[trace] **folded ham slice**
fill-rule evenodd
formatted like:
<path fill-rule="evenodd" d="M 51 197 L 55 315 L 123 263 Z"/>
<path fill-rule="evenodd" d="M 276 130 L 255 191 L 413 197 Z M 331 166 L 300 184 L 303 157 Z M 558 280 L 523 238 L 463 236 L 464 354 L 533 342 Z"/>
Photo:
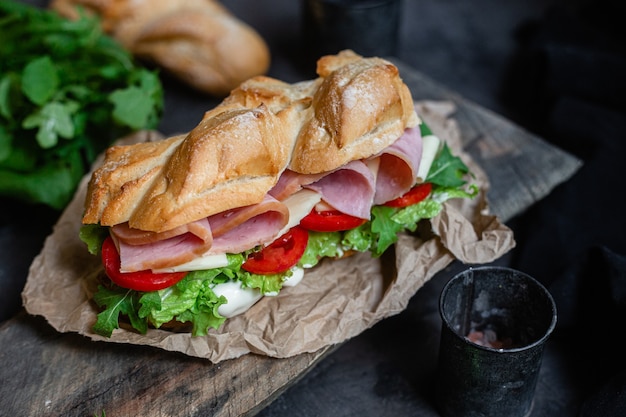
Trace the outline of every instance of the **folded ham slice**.
<path fill-rule="evenodd" d="M 401 196 L 413 187 L 415 183 L 420 162 L 422 155 L 422 141 L 419 127 L 405 129 L 404 133 L 399 139 L 386 149 L 378 156 L 382 160 L 380 161 L 376 181 L 376 190 L 374 198 L 374 204 L 379 205 Z"/>
<path fill-rule="evenodd" d="M 360 218 L 369 219 L 371 204 L 379 205 L 396 198 L 402 195 L 412 188 L 415 183 L 422 154 L 422 140 L 419 127 L 406 129 L 401 137 L 380 153 L 365 161 L 354 161 L 336 170 L 320 174 L 299 174 L 290 170 L 284 171 L 275 186 L 270 190 L 270 194 L 276 198 L 282 200 L 303 188 L 308 188 L 322 194 L 322 198 L 327 204 L 340 211 Z M 373 165 L 377 169 L 370 169 Z"/>
<path fill-rule="evenodd" d="M 350 162 L 341 168 L 334 171 L 315 182 L 303 187 L 320 193 L 322 196 L 322 200 L 337 210 L 350 215 L 364 219 L 369 219 L 375 191 L 376 178 L 372 172 L 363 161 L 358 160 Z"/>
<path fill-rule="evenodd" d="M 285 222 L 282 226 L 287 223 L 288 217 L 288 210 L 286 206 L 275 198 L 268 194 L 264 198 L 260 203 L 225 211 L 221 213 L 211 216 L 208 218 L 214 238 L 221 236 L 236 228 L 251 219 L 263 214 L 272 213 L 276 213 L 276 219 L 280 222 Z"/>
<path fill-rule="evenodd" d="M 270 195 L 281 201 L 300 190 L 304 186 L 315 182 L 326 175 L 328 173 L 312 174 L 302 174 L 286 169 L 281 175 L 277 183 L 269 192 Z"/>
<path fill-rule="evenodd" d="M 119 250 L 121 264 L 120 269 L 121 272 L 133 272 L 150 269 L 162 269 L 183 264 L 192 260 L 205 252 L 211 245 L 191 233 L 187 233 L 146 244 L 138 245 L 131 245 L 119 240 L 116 242 Z"/>
<path fill-rule="evenodd" d="M 289 212 L 287 206 L 267 194 L 261 203 L 231 210 L 209 217 L 209 222 L 214 232 L 214 240 L 208 254 L 232 253 L 239 253 L 253 248 L 258 245 L 269 243 L 278 237 L 279 232 L 286 226 L 289 220 Z"/>
<path fill-rule="evenodd" d="M 211 227 L 207 219 L 206 218 L 189 223 L 164 232 L 150 232 L 131 228 L 127 222 L 110 227 L 111 234 L 119 241 L 132 245 L 139 245 L 151 243 L 171 238 L 187 233 L 191 233 L 206 243 L 210 245 L 212 240 L 212 234 Z"/>

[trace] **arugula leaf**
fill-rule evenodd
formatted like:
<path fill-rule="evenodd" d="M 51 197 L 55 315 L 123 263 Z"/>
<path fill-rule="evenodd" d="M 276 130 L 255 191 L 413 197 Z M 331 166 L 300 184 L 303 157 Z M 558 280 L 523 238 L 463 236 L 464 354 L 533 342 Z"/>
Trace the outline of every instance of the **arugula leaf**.
<path fill-rule="evenodd" d="M 372 232 L 378 236 L 376 242 L 375 246 L 371 249 L 373 256 L 377 257 L 382 255 L 386 249 L 398 240 L 398 233 L 403 229 L 402 225 L 392 220 L 391 215 L 397 211 L 393 208 L 384 206 L 374 206 L 372 210 L 373 219 L 371 228 Z"/>
<path fill-rule="evenodd" d="M 139 318 L 138 313 L 139 296 L 137 292 L 132 290 L 112 290 L 100 285 L 97 292 L 94 295 L 94 300 L 100 308 L 105 307 L 105 309 L 97 315 L 97 320 L 93 328 L 94 332 L 109 338 L 112 334 L 113 330 L 119 328 L 119 318 L 120 314 L 126 315 L 135 329 L 145 334 L 147 330 L 147 322 Z"/>
<path fill-rule="evenodd" d="M 469 173 L 469 169 L 459 157 L 452 155 L 448 146 L 445 142 L 444 145 L 440 152 L 432 164 L 428 175 L 426 181 L 437 185 L 449 187 L 460 187 L 466 183 L 466 181 L 463 177 Z"/>
<path fill-rule="evenodd" d="M 419 125 L 420 131 L 422 137 L 426 136 L 431 135 L 433 134 L 430 128 L 426 123 L 422 121 Z"/>

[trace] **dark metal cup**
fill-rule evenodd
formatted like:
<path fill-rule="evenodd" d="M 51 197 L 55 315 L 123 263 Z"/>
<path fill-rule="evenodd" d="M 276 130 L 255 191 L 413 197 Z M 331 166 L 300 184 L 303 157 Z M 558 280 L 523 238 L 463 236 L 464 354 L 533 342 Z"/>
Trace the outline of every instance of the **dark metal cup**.
<path fill-rule="evenodd" d="M 552 297 L 545 287 L 528 275 L 510 268 L 486 266 L 468 269 L 453 277 L 443 289 L 439 305 L 442 322 L 437 381 L 437 406 L 443 416 L 520 417 L 531 414 L 535 389 L 541 364 L 544 345 L 555 327 L 557 318 L 556 306 Z"/>
<path fill-rule="evenodd" d="M 302 0 L 303 35 L 304 45 L 309 55 L 316 58 L 326 54 L 335 54 L 344 49 L 351 49 L 364 56 L 386 56 L 395 54 L 397 48 L 400 17 L 401 0 Z"/>

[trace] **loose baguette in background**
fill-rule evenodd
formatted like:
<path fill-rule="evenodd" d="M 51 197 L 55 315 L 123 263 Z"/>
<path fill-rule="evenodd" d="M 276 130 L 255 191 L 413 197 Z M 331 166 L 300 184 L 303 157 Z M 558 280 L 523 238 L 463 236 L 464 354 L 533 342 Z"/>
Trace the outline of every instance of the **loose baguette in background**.
<path fill-rule="evenodd" d="M 270 53 L 265 41 L 253 28 L 238 19 L 216 0 L 53 0 L 49 7 L 67 18 L 76 19 L 80 8 L 101 18 L 103 30 L 111 35 L 136 56 L 153 62 L 195 88 L 215 96 L 224 96 L 246 79 L 266 73 L 270 62 Z"/>

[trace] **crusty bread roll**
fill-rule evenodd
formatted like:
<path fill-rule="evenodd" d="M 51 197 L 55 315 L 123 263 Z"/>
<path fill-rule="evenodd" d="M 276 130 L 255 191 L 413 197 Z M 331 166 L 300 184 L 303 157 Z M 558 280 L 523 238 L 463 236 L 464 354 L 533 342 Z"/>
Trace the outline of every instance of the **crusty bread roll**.
<path fill-rule="evenodd" d="M 89 183 L 83 223 L 110 226 L 128 221 L 130 227 L 147 231 L 162 232 L 223 211 L 260 202 L 277 181 L 283 171 L 288 168 L 300 173 L 319 173 L 331 171 L 350 161 L 374 156 L 399 138 L 407 127 L 415 127 L 418 122 L 410 93 L 393 64 L 380 58 L 364 58 L 351 51 L 344 51 L 339 54 L 321 58 L 318 64 L 318 79 L 291 84 L 263 76 L 252 78 L 233 91 L 221 104 L 206 113 L 202 121 L 188 135 L 170 138 L 161 142 L 112 147 L 106 153 L 103 165 L 95 171 Z"/>
<path fill-rule="evenodd" d="M 392 64 L 379 58 L 364 59 L 353 53 L 346 53 L 335 56 L 327 56 L 320 59 L 317 66 L 317 73 L 323 80 L 312 98 L 311 115 L 301 127 L 290 163 L 289 168 L 294 171 L 305 174 L 313 174 L 332 170 L 351 161 L 368 157 L 391 145 L 402 133 L 407 126 L 416 124 L 416 119 L 413 101 L 409 90 L 399 76 L 398 69 Z"/>
<path fill-rule="evenodd" d="M 238 19 L 216 0 L 53 0 L 49 7 L 62 15 L 73 19 L 79 16 L 78 9 L 82 7 L 87 13 L 96 14 L 102 19 L 102 28 L 136 56 L 154 62 L 195 88 L 216 96 L 224 96 L 246 79 L 266 73 L 270 62 L 270 54 L 266 43 L 254 29 Z"/>

